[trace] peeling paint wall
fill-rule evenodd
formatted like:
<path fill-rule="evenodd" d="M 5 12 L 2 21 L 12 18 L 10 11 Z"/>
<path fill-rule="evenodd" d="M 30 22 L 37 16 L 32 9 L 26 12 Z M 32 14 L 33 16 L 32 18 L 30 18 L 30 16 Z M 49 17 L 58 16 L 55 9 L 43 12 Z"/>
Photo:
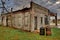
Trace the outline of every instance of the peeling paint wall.
<path fill-rule="evenodd" d="M 45 27 L 45 15 L 49 16 L 48 15 L 48 9 L 45 8 L 40 6 L 41 5 L 38 5 L 34 3 L 32 3 L 32 11 L 31 18 L 31 22 L 32 28 L 31 26 L 31 31 L 34 31 L 35 29 L 35 25 L 37 25 L 37 30 L 41 29 L 39 28 L 41 27 L 43 27 L 41 26 Z M 35 17 L 37 17 L 37 24 L 35 24 Z M 41 16 L 42 18 L 43 23 L 41 25 Z M 49 19 L 49 18 L 48 17 L 48 19 Z"/>
<path fill-rule="evenodd" d="M 45 26 L 45 15 L 49 16 L 48 15 L 48 9 L 46 9 L 34 3 L 32 4 L 32 8 L 28 10 L 21 12 L 22 11 L 11 13 L 13 14 L 8 15 L 8 26 L 13 27 L 20 29 L 21 29 L 33 32 L 35 29 L 35 24 L 36 26 L 35 21 L 35 17 L 37 17 L 37 30 L 39 30 L 41 26 Z M 43 23 L 41 25 L 41 16 L 42 18 Z M 5 22 L 4 24 L 6 24 Z M 48 17 L 48 19 L 49 19 L 49 18 Z M 5 20 L 5 19 L 4 18 L 4 20 Z"/>

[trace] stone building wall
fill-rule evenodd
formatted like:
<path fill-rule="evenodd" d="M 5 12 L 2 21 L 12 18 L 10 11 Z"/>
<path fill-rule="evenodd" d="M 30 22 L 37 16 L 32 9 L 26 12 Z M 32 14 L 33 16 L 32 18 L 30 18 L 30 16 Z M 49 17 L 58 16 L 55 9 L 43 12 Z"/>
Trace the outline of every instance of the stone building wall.
<path fill-rule="evenodd" d="M 31 27 L 32 25 L 31 30 L 32 31 L 36 30 L 35 29 L 35 24 L 36 26 L 35 21 L 35 17 L 37 17 L 37 30 L 41 29 L 39 28 L 43 26 L 44 28 L 45 26 L 45 15 L 49 16 L 48 15 L 48 9 L 45 8 L 37 4 L 33 3 L 32 4 L 32 8 L 31 21 Z M 43 23 L 41 25 L 41 16 L 42 18 Z M 49 18 L 48 17 L 48 19 L 49 19 Z"/>
<path fill-rule="evenodd" d="M 20 11 L 12 14 L 12 15 L 8 17 L 8 26 L 12 25 L 14 27 L 19 29 L 28 30 L 29 32 L 30 28 L 29 30 L 30 26 L 30 8 L 28 11 L 24 12 L 20 12 Z M 10 18 L 11 18 L 11 19 L 10 20 Z"/>
<path fill-rule="evenodd" d="M 33 32 L 35 30 L 35 26 L 37 30 L 41 29 L 39 28 L 43 26 L 45 27 L 45 15 L 49 16 L 48 15 L 48 9 L 45 8 L 40 6 L 40 5 L 33 3 L 32 2 L 32 7 L 28 10 L 27 10 L 22 11 L 24 10 L 20 11 L 14 12 L 9 14 L 11 15 L 8 15 L 8 26 L 13 27 L 20 29 L 21 29 Z M 5 22 L 3 24 L 5 25 L 6 24 L 5 20 L 6 22 L 6 18 L 5 17 L 3 22 Z M 36 21 L 37 19 L 37 23 L 35 23 L 35 17 L 37 17 Z M 41 16 L 42 18 L 42 24 L 41 21 Z M 36 26 L 37 24 L 37 28 Z M 49 18 L 48 17 L 48 19 L 49 19 Z"/>

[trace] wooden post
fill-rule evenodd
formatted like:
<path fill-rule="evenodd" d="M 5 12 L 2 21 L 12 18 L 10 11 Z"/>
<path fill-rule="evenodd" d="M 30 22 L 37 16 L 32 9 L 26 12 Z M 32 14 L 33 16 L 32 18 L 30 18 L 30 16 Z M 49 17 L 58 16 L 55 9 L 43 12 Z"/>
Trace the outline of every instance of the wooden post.
<path fill-rule="evenodd" d="M 55 23 L 57 27 L 57 14 L 56 12 L 55 18 L 56 22 Z"/>
<path fill-rule="evenodd" d="M 50 26 L 50 11 L 48 9 L 48 26 Z"/>

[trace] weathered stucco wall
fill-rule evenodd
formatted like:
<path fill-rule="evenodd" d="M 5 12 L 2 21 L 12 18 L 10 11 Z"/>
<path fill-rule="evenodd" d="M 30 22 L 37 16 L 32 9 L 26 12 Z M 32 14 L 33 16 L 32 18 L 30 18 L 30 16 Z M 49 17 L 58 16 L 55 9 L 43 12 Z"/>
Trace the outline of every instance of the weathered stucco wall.
<path fill-rule="evenodd" d="M 39 30 L 41 26 L 45 26 L 45 15 L 49 16 L 48 15 L 48 9 L 42 7 L 34 3 L 32 3 L 32 8 L 28 10 L 20 11 L 14 12 L 9 15 L 8 16 L 8 26 L 13 27 L 20 29 L 21 29 L 33 32 L 35 30 L 35 28 L 37 24 L 37 28 L 36 29 Z M 5 23 L 6 19 L 5 17 L 3 20 L 3 24 L 6 25 L 6 21 Z M 37 23 L 35 23 L 35 17 L 37 17 L 36 21 L 37 19 Z M 41 16 L 42 18 L 42 24 L 41 21 Z M 7 15 L 7 14 L 6 13 L 6 15 Z"/>
<path fill-rule="evenodd" d="M 31 23 L 32 27 L 31 28 L 33 32 L 35 29 L 35 24 L 36 26 L 35 21 L 35 17 L 37 17 L 37 30 L 41 29 L 39 28 L 43 26 L 44 28 L 45 26 L 45 15 L 49 16 L 48 15 L 48 9 L 45 8 L 40 6 L 40 5 L 33 3 L 32 4 L 32 10 L 31 19 Z M 41 16 L 42 18 L 43 23 L 41 25 Z M 48 17 L 48 19 L 49 19 L 49 18 Z"/>
<path fill-rule="evenodd" d="M 30 9 L 27 11 L 26 12 L 16 12 L 15 14 L 13 14 L 11 16 L 9 16 L 10 18 L 8 18 L 8 20 L 9 22 L 8 22 L 8 26 L 12 25 L 14 27 L 19 29 L 28 30 L 29 31 L 30 30 Z M 11 18 L 11 19 L 10 18 Z"/>

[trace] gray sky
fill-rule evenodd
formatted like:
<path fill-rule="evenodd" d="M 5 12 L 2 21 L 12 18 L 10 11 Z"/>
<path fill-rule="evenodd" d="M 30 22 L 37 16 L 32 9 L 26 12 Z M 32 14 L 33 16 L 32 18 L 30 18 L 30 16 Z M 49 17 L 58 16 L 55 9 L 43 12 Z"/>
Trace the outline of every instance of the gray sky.
<path fill-rule="evenodd" d="M 59 14 L 57 15 L 60 16 L 60 0 L 32 0 L 34 2 L 38 4 L 47 8 L 51 11 Z M 6 8 L 10 11 L 10 8 L 13 8 L 13 10 L 17 10 L 22 9 L 26 7 L 30 7 L 30 5 L 29 5 L 31 0 L 11 0 L 8 1 L 6 0 L 6 5 L 5 3 Z M 2 10 L 1 8 L 0 11 Z M 58 18 L 59 18 L 59 17 L 58 16 Z M 1 0 L 0 0 L 0 1 L 1 1 Z M 0 3 L 1 4 L 1 2 Z M 0 5 L 0 6 L 1 6 L 1 5 Z"/>

